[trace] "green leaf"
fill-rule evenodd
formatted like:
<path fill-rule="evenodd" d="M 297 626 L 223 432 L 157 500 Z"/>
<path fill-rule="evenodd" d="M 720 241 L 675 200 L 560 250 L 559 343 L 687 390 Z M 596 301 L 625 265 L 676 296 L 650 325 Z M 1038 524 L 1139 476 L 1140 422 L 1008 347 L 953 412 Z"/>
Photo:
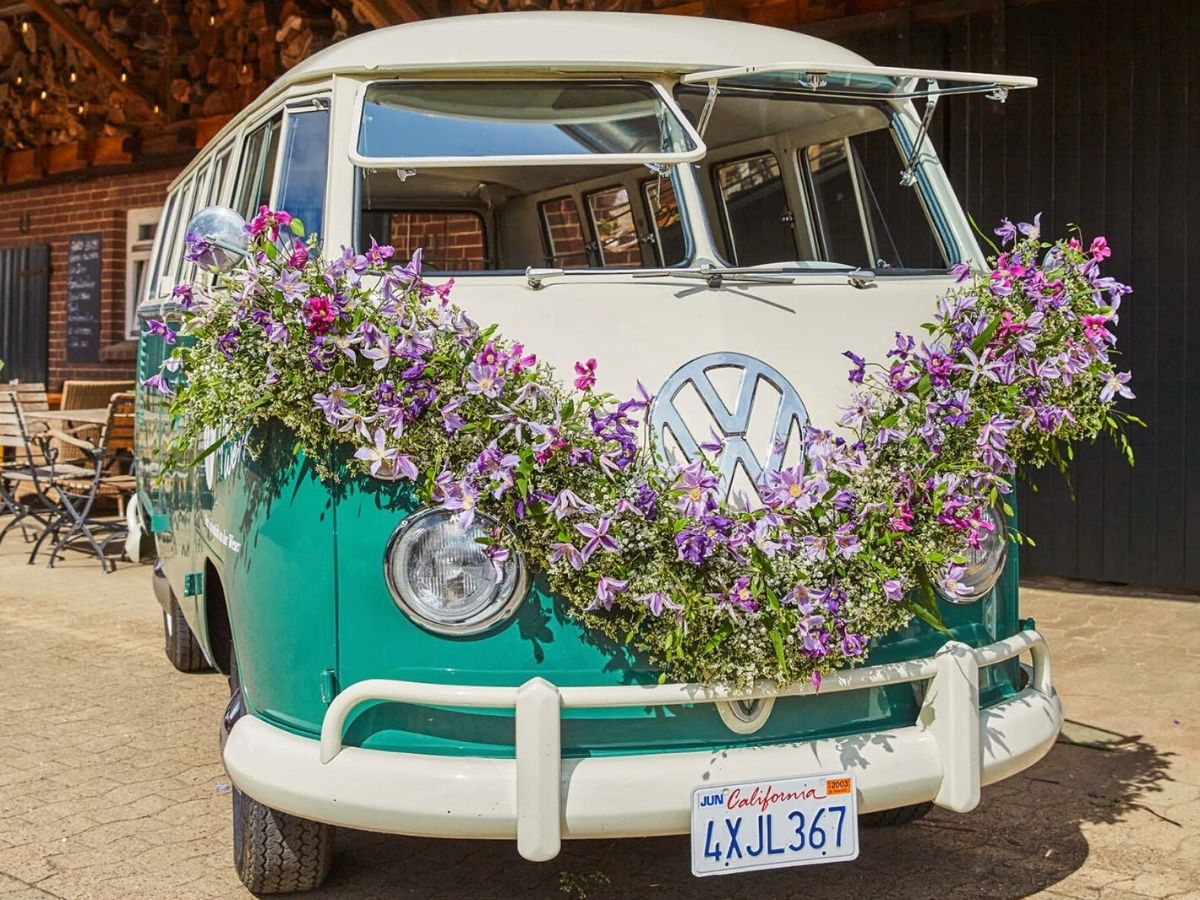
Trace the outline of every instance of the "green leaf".
<path fill-rule="evenodd" d="M 301 237 L 303 237 L 305 233 L 305 227 L 303 221 L 296 217 L 292 217 L 289 227 L 292 234 Z"/>
<path fill-rule="evenodd" d="M 777 629 L 773 629 L 769 632 L 775 649 L 777 661 L 782 672 L 787 672 L 788 668 L 784 648 L 783 640 Z"/>
<path fill-rule="evenodd" d="M 972 352 L 979 354 L 984 349 L 991 340 L 1000 325 L 1002 320 L 1001 316 L 995 316 L 982 333 L 972 342 Z"/>
<path fill-rule="evenodd" d="M 732 634 L 733 628 L 732 624 L 726 623 L 709 639 L 704 648 L 704 654 L 708 654 L 714 650 Z"/>

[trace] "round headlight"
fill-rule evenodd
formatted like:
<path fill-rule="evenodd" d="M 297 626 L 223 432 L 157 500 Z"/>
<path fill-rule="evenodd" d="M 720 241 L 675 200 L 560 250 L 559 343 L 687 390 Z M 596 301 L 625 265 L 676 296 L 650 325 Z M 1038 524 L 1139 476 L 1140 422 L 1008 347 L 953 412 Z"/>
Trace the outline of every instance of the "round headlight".
<path fill-rule="evenodd" d="M 990 533 L 981 540 L 978 548 L 967 547 L 963 554 L 967 560 L 962 566 L 963 572 L 956 580 L 958 589 L 953 591 L 938 590 L 948 602 L 964 604 L 978 601 L 992 589 L 1002 574 L 1006 562 L 1008 545 L 1007 524 L 1000 512 L 994 506 L 986 511 L 987 518 L 994 526 Z"/>
<path fill-rule="evenodd" d="M 515 554 L 503 563 L 499 580 L 482 544 L 476 539 L 485 538 L 496 524 L 492 519 L 477 513 L 471 525 L 463 527 L 446 510 L 426 509 L 408 516 L 397 529 L 389 542 L 385 556 L 385 570 L 388 586 L 398 606 L 419 626 L 438 633 L 462 635 L 479 632 L 506 618 L 523 598 L 526 588 L 525 565 Z"/>

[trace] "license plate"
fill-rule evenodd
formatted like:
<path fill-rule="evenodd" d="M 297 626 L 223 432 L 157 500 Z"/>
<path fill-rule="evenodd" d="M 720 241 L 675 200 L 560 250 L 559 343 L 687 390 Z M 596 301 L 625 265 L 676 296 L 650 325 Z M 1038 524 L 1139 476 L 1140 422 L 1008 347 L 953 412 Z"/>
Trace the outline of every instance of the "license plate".
<path fill-rule="evenodd" d="M 853 860 L 858 856 L 858 844 L 855 781 L 853 774 L 840 774 L 754 781 L 727 785 L 696 787 L 692 794 L 691 842 L 693 875 L 702 876 Z"/>

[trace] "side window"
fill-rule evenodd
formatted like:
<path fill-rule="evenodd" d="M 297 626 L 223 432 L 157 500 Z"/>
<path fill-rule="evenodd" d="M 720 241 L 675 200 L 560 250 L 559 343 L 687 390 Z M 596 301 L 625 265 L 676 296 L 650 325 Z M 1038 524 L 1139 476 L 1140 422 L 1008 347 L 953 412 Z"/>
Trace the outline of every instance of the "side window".
<path fill-rule="evenodd" d="M 848 142 L 842 139 L 808 147 L 803 151 L 809 178 L 817 229 L 821 236 L 826 260 L 846 264 L 870 266 L 873 262 L 864 227 L 864 216 Z"/>
<path fill-rule="evenodd" d="M 547 266 L 565 268 L 583 268 L 589 265 L 587 240 L 575 201 L 568 196 L 539 203 L 539 209 L 547 251 Z"/>
<path fill-rule="evenodd" d="M 621 186 L 616 186 L 588 194 L 585 198 L 593 230 L 599 247 L 600 263 L 601 267 L 642 267 L 642 259 L 639 240 L 627 190 Z"/>
<path fill-rule="evenodd" d="M 487 261 L 484 226 L 482 218 L 477 213 L 456 211 L 436 211 L 395 211 L 378 217 L 378 222 L 362 222 L 366 232 L 360 246 L 368 246 L 372 237 L 380 244 L 391 244 L 397 251 L 396 263 L 402 264 L 408 261 L 415 250 L 421 248 L 423 268 L 436 271 L 477 271 L 487 268 Z"/>
<path fill-rule="evenodd" d="M 232 151 L 232 145 L 228 145 L 220 151 L 213 166 L 213 172 L 204 206 L 223 205 L 224 196 L 223 191 L 224 181 Z"/>
<path fill-rule="evenodd" d="M 197 268 L 195 263 L 186 260 L 187 242 L 186 228 L 193 216 L 206 205 L 205 200 L 208 194 L 210 177 L 212 168 L 211 164 L 205 164 L 193 178 L 193 184 L 186 201 L 181 207 L 181 215 L 184 231 L 178 252 L 179 258 L 175 276 L 178 283 L 186 282 L 191 283 L 195 281 Z"/>
<path fill-rule="evenodd" d="M 252 218 L 262 204 L 269 204 L 279 140 L 281 117 L 276 117 L 258 128 L 247 136 L 243 149 L 239 170 L 233 208 L 246 219 Z"/>
<path fill-rule="evenodd" d="M 277 206 L 302 220 L 308 233 L 320 233 L 323 225 L 323 211 L 327 169 L 329 130 L 329 113 L 327 109 L 307 107 L 301 110 L 289 110 L 284 125 L 286 135 Z"/>
<path fill-rule="evenodd" d="M 788 206 L 778 160 L 772 152 L 714 166 L 713 176 L 721 210 L 728 251 L 736 265 L 746 266 L 797 259 L 792 213 Z"/>
<path fill-rule="evenodd" d="M 191 216 L 196 180 L 194 176 L 177 190 L 178 204 L 174 226 L 167 237 L 169 241 L 165 255 L 166 263 L 162 274 L 171 278 L 173 284 L 179 283 L 182 266 L 184 260 L 186 227 Z"/>
<path fill-rule="evenodd" d="M 168 270 L 167 264 L 171 251 L 170 241 L 174 232 L 179 194 L 177 190 L 168 196 L 164 213 L 160 221 L 149 277 L 149 292 L 146 296 L 156 298 L 166 292 L 161 289 L 160 279 Z"/>
<path fill-rule="evenodd" d="M 140 208 L 127 210 L 126 251 L 126 337 L 136 338 L 139 333 L 136 311 L 138 305 L 146 295 L 152 259 L 152 250 L 161 210 L 157 208 Z"/>
<path fill-rule="evenodd" d="M 666 178 L 648 179 L 641 185 L 645 203 L 653 224 L 654 246 L 658 264 L 662 266 L 676 265 L 684 261 L 686 254 L 686 249 L 681 216 L 672 181 Z"/>

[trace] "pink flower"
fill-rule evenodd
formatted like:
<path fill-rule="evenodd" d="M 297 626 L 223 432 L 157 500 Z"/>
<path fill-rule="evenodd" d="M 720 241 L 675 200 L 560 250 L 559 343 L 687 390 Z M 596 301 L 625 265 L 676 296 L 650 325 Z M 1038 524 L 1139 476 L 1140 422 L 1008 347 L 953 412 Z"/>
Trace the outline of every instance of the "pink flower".
<path fill-rule="evenodd" d="M 267 205 L 261 205 L 258 213 L 247 226 L 251 235 L 257 236 L 267 231 L 271 240 L 276 240 L 281 227 L 290 225 L 292 218 L 289 214 L 283 211 L 271 211 Z"/>
<path fill-rule="evenodd" d="M 302 243 L 297 243 L 288 260 L 288 266 L 294 269 L 301 269 L 305 266 L 309 259 L 309 251 L 308 246 Z"/>
<path fill-rule="evenodd" d="M 324 296 L 312 296 L 305 302 L 305 314 L 307 330 L 311 333 L 318 334 L 324 334 L 336 318 L 336 313 L 329 298 Z"/>
<path fill-rule="evenodd" d="M 536 365 L 537 359 L 536 355 L 532 354 L 524 355 L 524 347 L 522 343 L 517 343 L 512 346 L 508 364 L 508 370 L 514 374 L 519 374 L 524 368 L 531 368 Z"/>
<path fill-rule="evenodd" d="M 1109 318 L 1101 313 L 1094 315 L 1085 315 L 1081 317 L 1081 322 L 1084 328 L 1085 336 L 1091 341 L 1095 343 L 1101 343 L 1110 335 L 1105 326 Z"/>
<path fill-rule="evenodd" d="M 581 391 L 589 391 L 594 385 L 596 381 L 595 372 L 597 364 L 595 358 L 590 358 L 584 363 L 576 362 L 574 367 L 577 376 L 574 381 L 574 386 Z"/>
<path fill-rule="evenodd" d="M 1107 244 L 1106 238 L 1102 236 L 1098 236 L 1092 242 L 1089 250 L 1094 260 L 1099 261 L 1111 256 L 1111 250 Z"/>

